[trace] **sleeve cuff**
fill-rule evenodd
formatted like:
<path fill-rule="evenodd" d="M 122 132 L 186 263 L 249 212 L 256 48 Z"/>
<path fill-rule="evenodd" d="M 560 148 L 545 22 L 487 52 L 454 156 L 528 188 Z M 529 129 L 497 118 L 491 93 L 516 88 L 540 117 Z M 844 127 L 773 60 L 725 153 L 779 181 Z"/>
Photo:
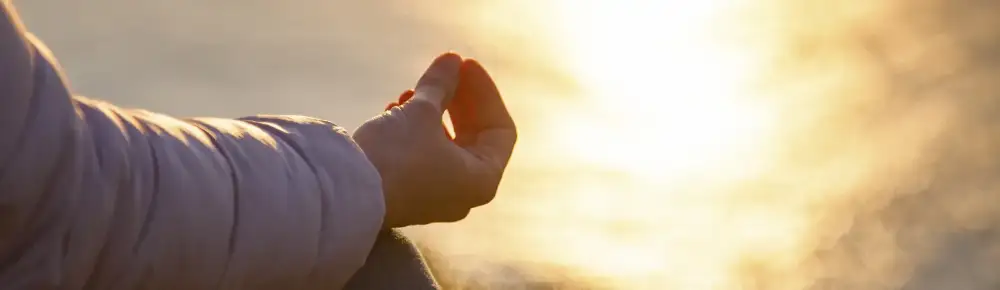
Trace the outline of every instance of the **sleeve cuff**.
<path fill-rule="evenodd" d="M 344 129 L 324 120 L 299 116 L 255 116 L 241 119 L 261 127 L 270 126 L 269 131 L 277 130 L 282 131 L 281 137 L 299 151 L 316 172 L 322 192 L 322 228 L 320 244 L 320 257 L 311 277 L 324 285 L 342 287 L 365 262 L 382 227 L 385 209 L 380 176 L 372 163 Z"/>

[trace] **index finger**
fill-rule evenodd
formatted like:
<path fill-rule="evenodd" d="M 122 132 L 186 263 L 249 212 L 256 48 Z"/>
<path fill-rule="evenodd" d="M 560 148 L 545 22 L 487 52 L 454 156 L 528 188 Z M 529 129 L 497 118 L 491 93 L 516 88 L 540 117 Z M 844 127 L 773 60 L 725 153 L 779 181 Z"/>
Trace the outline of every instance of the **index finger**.
<path fill-rule="evenodd" d="M 463 62 L 461 69 L 460 81 L 456 90 L 456 96 L 449 109 L 456 135 L 456 143 L 474 151 L 481 157 L 487 157 L 505 165 L 509 158 L 517 138 L 516 128 L 496 84 L 480 63 L 470 58 Z"/>

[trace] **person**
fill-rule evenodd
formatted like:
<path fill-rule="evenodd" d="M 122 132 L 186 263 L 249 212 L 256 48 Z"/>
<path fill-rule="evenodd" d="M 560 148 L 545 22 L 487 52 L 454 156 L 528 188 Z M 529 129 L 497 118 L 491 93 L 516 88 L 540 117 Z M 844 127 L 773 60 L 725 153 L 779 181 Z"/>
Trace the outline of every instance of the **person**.
<path fill-rule="evenodd" d="M 516 140 L 516 128 L 492 79 L 479 63 L 450 52 L 436 58 L 413 88 L 383 112 L 359 127 L 352 135 L 328 121 L 308 117 L 263 115 L 236 119 L 208 118 L 177 118 L 142 110 L 120 108 L 105 102 L 72 95 L 56 60 L 41 42 L 26 31 L 9 1 L 0 0 L 0 195 L 0 289 L 285 289 L 394 288 L 417 289 L 434 286 L 413 246 L 392 230 L 405 226 L 462 220 L 473 208 L 492 201 Z M 441 116 L 448 109 L 456 132 L 453 138 L 442 130 Z"/>

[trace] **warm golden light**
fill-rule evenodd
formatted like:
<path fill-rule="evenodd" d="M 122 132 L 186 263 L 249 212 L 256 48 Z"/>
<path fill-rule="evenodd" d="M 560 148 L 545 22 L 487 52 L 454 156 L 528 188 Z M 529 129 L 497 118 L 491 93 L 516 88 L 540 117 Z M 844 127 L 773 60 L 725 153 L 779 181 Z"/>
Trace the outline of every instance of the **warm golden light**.
<path fill-rule="evenodd" d="M 537 263 L 556 264 L 621 289 L 724 289 L 735 284 L 732 272 L 746 253 L 776 251 L 793 246 L 792 234 L 800 230 L 800 222 L 790 217 L 791 212 L 763 210 L 733 202 L 727 185 L 762 175 L 770 160 L 764 149 L 771 139 L 773 123 L 770 107 L 755 99 L 748 85 L 754 72 L 752 52 L 727 47 L 713 29 L 738 3 L 734 0 L 694 1 L 585 1 L 551 0 L 537 6 L 547 8 L 544 21 L 524 20 L 544 27 L 506 22 L 500 29 L 547 33 L 532 40 L 542 47 L 558 47 L 546 61 L 557 64 L 581 86 L 576 94 L 565 98 L 561 105 L 533 100 L 528 93 L 516 89 L 507 91 L 513 105 L 524 110 L 536 109 L 545 113 L 522 131 L 530 136 L 521 147 L 521 160 L 516 157 L 512 166 L 548 171 L 541 184 L 526 184 L 515 169 L 504 192 L 518 197 L 506 197 L 480 216 L 484 219 L 506 219 L 504 225 L 488 226 L 470 220 L 463 225 L 512 232 L 515 238 L 531 246 L 514 250 L 479 245 L 482 250 L 469 250 L 476 239 L 458 238 L 438 248 Z M 514 8 L 498 9 L 495 3 L 483 11 L 509 11 Z M 454 236 L 463 237 L 462 229 L 452 228 Z M 430 240 L 442 240 L 440 233 Z"/>
<path fill-rule="evenodd" d="M 746 57 L 721 46 L 710 29 L 728 7 L 735 5 L 734 0 L 692 1 L 609 1 L 557 1 L 555 25 L 562 28 L 563 41 L 572 70 L 586 89 L 584 112 L 566 115 L 556 126 L 554 139 L 576 154 L 576 157 L 604 167 L 627 171 L 631 174 L 661 180 L 673 178 L 707 169 L 732 171 L 757 161 L 743 159 L 751 157 L 747 151 L 758 142 L 767 139 L 768 116 L 765 110 L 748 102 L 748 93 L 744 88 L 750 68 L 745 62 Z"/>
<path fill-rule="evenodd" d="M 768 137 L 769 116 L 765 107 L 752 103 L 746 85 L 751 67 L 744 61 L 749 55 L 725 49 L 710 28 L 735 2 L 719 1 L 560 1 L 558 23 L 564 30 L 572 69 L 586 87 L 585 112 L 565 115 L 555 127 L 552 140 L 572 152 L 574 158 L 603 169 L 623 171 L 634 180 L 616 183 L 618 188 L 600 194 L 611 195 L 612 219 L 618 219 L 637 232 L 631 236 L 621 236 L 609 231 L 580 241 L 579 264 L 601 274 L 612 275 L 630 287 L 654 288 L 669 285 L 683 289 L 710 289 L 726 286 L 729 266 L 739 258 L 740 246 L 756 242 L 781 243 L 782 217 L 756 219 L 774 226 L 739 225 L 739 231 L 719 231 L 734 225 L 724 216 L 727 211 L 723 198 L 714 198 L 705 183 L 731 182 L 761 169 L 764 156 L 759 148 Z M 685 192 L 684 185 L 702 189 L 700 193 Z M 700 194 L 693 205 L 685 194 Z M 567 203 L 583 202 L 586 198 L 578 198 Z M 608 252 L 595 256 L 594 249 Z M 693 211 L 684 207 L 700 207 Z"/>
<path fill-rule="evenodd" d="M 968 154 L 959 141 L 978 134 L 939 137 L 994 117 L 961 116 L 958 112 L 981 112 L 951 95 L 989 78 L 940 79 L 962 65 L 958 39 L 937 35 L 942 28 L 974 34 L 979 21 L 957 25 L 955 19 L 940 16 L 939 0 L 912 7 L 902 0 L 871 3 L 768 0 L 662 1 L 624 0 L 475 1 L 466 19 L 478 25 L 461 27 L 476 52 L 494 56 L 495 75 L 519 124 L 522 137 L 495 202 L 476 211 L 462 223 L 415 229 L 413 233 L 452 266 L 445 273 L 492 285 L 523 285 L 536 281 L 558 281 L 568 289 L 606 286 L 615 289 L 850 289 L 862 286 L 893 288 L 919 278 L 911 270 L 920 268 L 924 243 L 935 244 L 949 236 L 926 233 L 926 227 L 942 232 L 984 219 L 979 214 L 993 207 L 975 208 L 951 198 L 952 193 L 972 195 L 963 180 L 968 165 L 947 158 L 971 158 L 973 164 L 996 158 Z M 937 201 L 951 202 L 946 212 L 955 219 L 939 224 L 940 214 L 924 214 Z M 524 270 L 525 275 L 462 264 L 477 260 Z M 970 289 L 962 286 L 926 289 Z M 975 185 L 992 188 L 988 181 Z"/>

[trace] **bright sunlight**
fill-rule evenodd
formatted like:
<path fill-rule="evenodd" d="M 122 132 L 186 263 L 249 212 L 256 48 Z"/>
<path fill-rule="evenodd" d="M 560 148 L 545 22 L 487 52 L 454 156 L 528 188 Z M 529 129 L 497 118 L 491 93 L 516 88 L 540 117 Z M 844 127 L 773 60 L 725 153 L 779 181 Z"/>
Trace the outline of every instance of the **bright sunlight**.
<path fill-rule="evenodd" d="M 578 1 L 560 0 L 554 21 L 570 50 L 566 52 L 573 71 L 584 85 L 587 93 L 583 101 L 587 111 L 568 116 L 558 126 L 556 139 L 576 154 L 576 158 L 589 161 L 595 165 L 625 171 L 633 175 L 663 181 L 679 178 L 711 168 L 715 174 L 736 174 L 758 163 L 750 152 L 760 142 L 767 139 L 768 115 L 764 108 L 749 103 L 743 86 L 751 69 L 746 62 L 746 54 L 727 50 L 712 37 L 711 24 L 718 23 L 726 8 L 733 8 L 735 0 L 692 1 Z"/>
<path fill-rule="evenodd" d="M 584 87 L 582 110 L 566 114 L 555 126 L 553 139 L 571 152 L 573 158 L 597 168 L 624 172 L 632 182 L 618 181 L 606 194 L 620 196 L 603 202 L 615 203 L 613 211 L 622 211 L 604 218 L 619 221 L 620 226 L 636 228 L 632 237 L 607 238 L 608 233 L 578 239 L 580 250 L 575 252 L 578 265 L 604 275 L 616 276 L 623 287 L 654 288 L 671 285 L 680 289 L 707 289 L 725 286 L 730 275 L 727 265 L 735 263 L 739 254 L 712 239 L 740 240 L 751 244 L 755 238 L 779 245 L 783 221 L 757 218 L 756 224 L 773 223 L 772 231 L 762 233 L 750 223 L 741 231 L 727 231 L 728 237 L 718 236 L 729 221 L 724 217 L 725 207 L 707 202 L 689 206 L 701 209 L 681 209 L 685 201 L 683 186 L 694 186 L 711 195 L 704 182 L 730 182 L 755 174 L 763 165 L 764 152 L 760 149 L 768 139 L 769 119 L 767 108 L 751 102 L 745 87 L 751 68 L 746 53 L 725 48 L 712 29 L 737 2 L 730 0 L 697 1 L 573 1 L 559 0 L 553 25 L 557 25 L 570 67 Z M 589 249 L 605 249 L 609 252 L 597 259 Z M 586 208 L 587 198 L 577 197 L 576 201 Z M 601 211 L 585 210 L 589 216 Z M 641 203 L 657 204 L 652 208 Z"/>
<path fill-rule="evenodd" d="M 512 106 L 526 112 L 537 106 L 544 115 L 535 126 L 522 129 L 527 136 L 519 151 L 532 156 L 515 157 L 511 166 L 547 172 L 539 183 L 518 182 L 530 176 L 510 177 L 502 192 L 511 194 L 463 224 L 462 228 L 441 229 L 427 238 L 445 252 L 482 255 L 499 259 L 557 265 L 596 283 L 623 289 L 724 289 L 735 284 L 733 270 L 748 253 L 775 252 L 794 246 L 794 237 L 801 226 L 793 212 L 733 204 L 725 185 L 759 176 L 769 163 L 766 151 L 773 125 L 771 108 L 754 99 L 749 87 L 757 60 L 751 52 L 730 47 L 715 29 L 738 4 L 737 0 L 692 1 L 585 1 L 553 0 L 540 3 L 525 1 L 483 4 L 484 18 L 495 18 L 515 10 L 545 9 L 542 17 L 515 22 L 490 23 L 495 31 L 530 33 L 535 46 L 558 48 L 545 62 L 558 64 L 581 88 L 559 105 L 528 99 L 536 93 L 521 91 L 515 86 L 507 95 L 528 97 L 510 99 Z M 513 232 L 496 235 L 503 245 L 520 244 L 531 245 L 523 248 L 476 245 L 476 239 L 462 238 L 471 228 Z M 556 152 L 542 152 L 542 143 Z M 492 219 L 506 220 L 500 227 Z"/>

